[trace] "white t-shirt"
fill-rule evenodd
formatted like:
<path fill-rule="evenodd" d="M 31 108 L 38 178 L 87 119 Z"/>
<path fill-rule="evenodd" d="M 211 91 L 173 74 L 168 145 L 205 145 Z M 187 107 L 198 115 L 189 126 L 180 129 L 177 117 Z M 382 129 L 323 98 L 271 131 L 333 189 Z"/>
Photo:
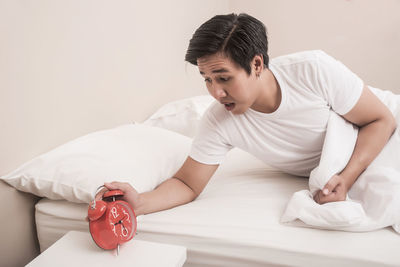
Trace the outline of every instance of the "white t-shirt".
<path fill-rule="evenodd" d="M 296 53 L 271 59 L 269 68 L 279 83 L 282 97 L 280 105 L 277 110 L 272 113 L 261 113 L 250 108 L 244 114 L 236 115 L 226 110 L 224 106 L 217 102 L 213 103 L 203 116 L 197 133 L 194 139 L 189 156 L 199 162 L 206 164 L 220 164 L 226 154 L 231 148 L 236 147 L 248 152 L 271 166 L 292 174 L 303 176 L 308 176 L 312 169 L 318 165 L 326 131 L 330 108 L 342 116 L 350 111 L 356 104 L 361 94 L 363 87 L 362 80 L 341 63 L 320 50 Z"/>

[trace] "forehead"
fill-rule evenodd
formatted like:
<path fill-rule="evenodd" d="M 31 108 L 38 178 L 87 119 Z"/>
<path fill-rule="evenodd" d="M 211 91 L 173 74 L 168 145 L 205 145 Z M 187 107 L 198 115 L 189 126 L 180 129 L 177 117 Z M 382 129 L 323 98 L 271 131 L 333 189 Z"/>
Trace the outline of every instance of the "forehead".
<path fill-rule="evenodd" d="M 220 53 L 215 54 L 202 57 L 198 59 L 197 60 L 197 65 L 201 74 L 205 75 L 213 73 L 221 73 L 234 72 L 239 70 L 239 67 L 228 57 Z"/>

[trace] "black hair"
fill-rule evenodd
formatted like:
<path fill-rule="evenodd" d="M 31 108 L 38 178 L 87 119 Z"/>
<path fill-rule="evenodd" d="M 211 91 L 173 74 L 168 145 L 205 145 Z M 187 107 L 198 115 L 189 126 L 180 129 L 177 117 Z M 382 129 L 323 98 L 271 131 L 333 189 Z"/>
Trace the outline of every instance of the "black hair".
<path fill-rule="evenodd" d="M 204 23 L 196 30 L 191 39 L 184 59 L 194 65 L 197 65 L 197 59 L 220 52 L 222 52 L 240 66 L 250 75 L 251 71 L 250 64 L 255 55 L 263 55 L 264 66 L 268 68 L 269 59 L 268 54 L 268 45 L 266 27 L 262 22 L 251 16 L 244 13 L 238 15 L 233 13 L 226 15 L 217 15 Z"/>

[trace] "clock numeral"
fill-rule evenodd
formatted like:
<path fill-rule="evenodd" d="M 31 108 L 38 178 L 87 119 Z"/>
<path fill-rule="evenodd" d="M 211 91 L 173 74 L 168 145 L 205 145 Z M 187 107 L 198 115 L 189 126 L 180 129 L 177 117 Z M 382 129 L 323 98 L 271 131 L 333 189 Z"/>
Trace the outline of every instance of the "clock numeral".
<path fill-rule="evenodd" d="M 115 225 L 111 223 L 112 229 L 113 232 L 115 236 L 118 236 L 118 234 L 117 234 Z"/>
<path fill-rule="evenodd" d="M 122 225 L 122 229 L 121 234 L 125 237 L 129 236 L 128 235 L 128 229 L 126 228 Z"/>
<path fill-rule="evenodd" d="M 127 216 L 126 220 L 129 221 L 130 221 L 130 218 L 129 213 L 128 213 L 124 210 L 122 210 L 125 215 Z"/>
<path fill-rule="evenodd" d="M 111 210 L 111 214 L 112 214 L 114 218 L 117 218 L 119 215 L 117 210 L 114 206 Z"/>

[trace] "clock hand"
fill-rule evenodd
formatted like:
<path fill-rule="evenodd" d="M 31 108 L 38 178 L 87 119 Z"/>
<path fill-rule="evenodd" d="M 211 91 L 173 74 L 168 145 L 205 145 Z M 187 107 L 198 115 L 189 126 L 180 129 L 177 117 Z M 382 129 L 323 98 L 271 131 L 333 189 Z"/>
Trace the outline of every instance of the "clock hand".
<path fill-rule="evenodd" d="M 125 216 L 122 218 L 116 223 L 113 225 L 122 224 L 122 221 L 127 217 Z"/>

